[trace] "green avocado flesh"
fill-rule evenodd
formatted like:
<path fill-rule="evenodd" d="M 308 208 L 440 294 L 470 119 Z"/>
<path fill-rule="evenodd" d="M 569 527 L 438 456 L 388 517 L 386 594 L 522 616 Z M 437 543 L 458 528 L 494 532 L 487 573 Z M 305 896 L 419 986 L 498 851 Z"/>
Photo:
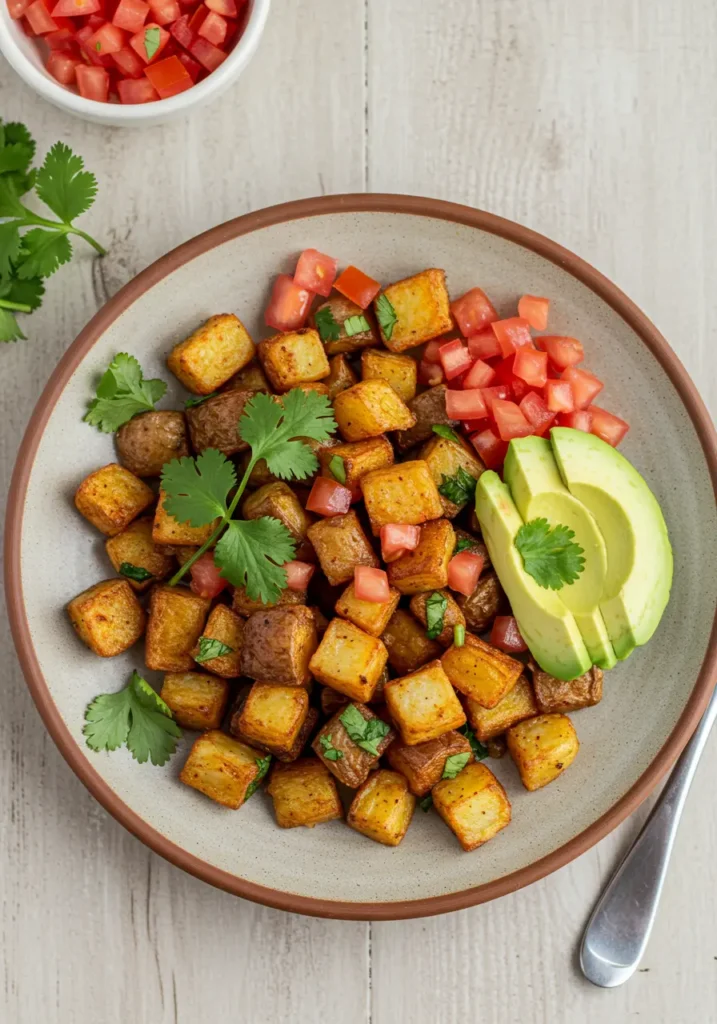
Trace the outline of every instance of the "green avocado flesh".
<path fill-rule="evenodd" d="M 514 544 L 514 539 L 523 522 L 507 487 L 494 471 L 486 471 L 480 476 L 476 489 L 476 512 L 491 560 L 509 600 L 521 633 L 535 659 L 543 670 L 562 680 L 570 680 L 588 671 L 593 664 L 574 617 L 555 591 L 542 589 L 530 575 L 525 572 L 521 556 Z"/>
<path fill-rule="evenodd" d="M 503 474 L 518 511 L 524 522 L 544 517 L 552 527 L 561 523 L 575 533 L 574 540 L 583 548 L 584 568 L 578 579 L 560 589 L 559 597 L 575 619 L 592 662 L 605 670 L 611 668 L 618 662 L 599 605 L 603 594 L 608 564 L 608 559 L 605 542 L 594 518 L 585 506 L 573 496 L 563 482 L 553 455 L 550 443 L 546 438 L 531 436 L 510 441 Z"/>

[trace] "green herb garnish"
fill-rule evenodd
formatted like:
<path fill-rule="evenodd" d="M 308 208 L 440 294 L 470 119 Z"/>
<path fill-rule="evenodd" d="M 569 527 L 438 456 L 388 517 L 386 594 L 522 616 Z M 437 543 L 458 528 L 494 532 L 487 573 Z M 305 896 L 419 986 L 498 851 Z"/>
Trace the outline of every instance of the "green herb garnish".
<path fill-rule="evenodd" d="M 442 475 L 442 482 L 438 488 L 439 493 L 448 500 L 457 505 L 464 505 L 475 498 L 476 479 L 460 465 L 455 475 L 451 476 Z"/>
<path fill-rule="evenodd" d="M 390 732 L 390 727 L 380 718 L 365 719 L 361 713 L 353 704 L 349 704 L 345 710 L 339 717 L 350 739 L 363 750 L 375 757 L 379 756 L 378 744 Z"/>
<path fill-rule="evenodd" d="M 537 518 L 522 525 L 516 535 L 514 543 L 521 555 L 525 571 L 544 589 L 560 590 L 565 585 L 572 585 L 583 571 L 585 564 L 582 547 L 574 541 L 574 531 L 563 525 L 550 526 L 546 518 Z"/>
<path fill-rule="evenodd" d="M 438 592 L 433 592 L 427 599 L 425 604 L 426 618 L 426 636 L 430 639 L 434 640 L 442 633 L 444 626 L 444 620 L 448 605 L 447 596 Z"/>
<path fill-rule="evenodd" d="M 166 383 L 159 379 L 146 380 L 139 362 L 133 357 L 125 353 L 119 353 L 110 364 L 97 386 L 95 399 L 90 402 L 84 421 L 104 432 L 114 432 L 121 426 L 140 413 L 154 410 L 155 405 L 165 394 L 167 387 Z"/>
<path fill-rule="evenodd" d="M 337 481 L 343 485 L 346 485 L 346 475 L 345 464 L 343 458 L 337 455 L 333 455 L 329 461 L 329 470 Z"/>
<path fill-rule="evenodd" d="M 219 394 L 218 390 L 206 395 L 194 396 L 186 400 L 185 401 L 185 409 L 189 409 L 204 403 L 209 399 L 217 396 Z"/>
<path fill-rule="evenodd" d="M 466 631 L 465 626 L 461 624 L 456 624 L 454 627 L 454 646 L 459 647 L 464 647 Z"/>
<path fill-rule="evenodd" d="M 429 792 L 428 794 L 419 800 L 419 805 L 420 809 L 424 812 L 428 812 L 433 805 L 433 801 L 432 794 Z"/>
<path fill-rule="evenodd" d="M 138 583 L 142 583 L 153 578 L 153 574 L 144 567 L 134 565 L 128 562 L 124 562 L 120 564 L 119 571 L 120 574 Z"/>
<path fill-rule="evenodd" d="M 434 424 L 432 427 L 432 431 L 437 435 L 445 439 L 460 443 L 460 440 L 457 434 L 448 426 L 441 424 Z"/>
<path fill-rule="evenodd" d="M 454 779 L 466 766 L 471 756 L 470 752 L 464 752 L 455 754 L 448 757 L 443 770 L 442 779 Z"/>
<path fill-rule="evenodd" d="M 356 334 L 362 333 L 370 330 L 370 324 L 364 315 L 355 315 L 349 317 L 344 321 L 343 326 L 345 332 L 348 337 L 352 337 Z"/>
<path fill-rule="evenodd" d="M 375 301 L 375 312 L 384 336 L 387 341 L 391 339 L 394 327 L 397 322 L 398 318 L 394 308 L 385 293 L 381 293 Z"/>
<path fill-rule="evenodd" d="M 114 750 L 125 744 L 134 758 L 142 764 L 149 759 L 154 765 L 164 765 L 175 751 L 177 742 L 183 734 L 173 719 L 170 708 L 144 679 L 135 671 L 126 687 L 117 693 L 100 695 L 89 704 L 85 713 L 85 725 L 83 729 L 87 745 L 95 751 Z"/>
<path fill-rule="evenodd" d="M 206 636 L 200 636 L 198 643 L 199 647 L 198 653 L 194 658 L 195 662 L 199 663 L 203 663 L 218 657 L 222 657 L 234 653 L 234 649 L 215 638 L 211 638 Z"/>
<path fill-rule="evenodd" d="M 148 61 L 151 61 L 157 52 L 160 46 L 161 36 L 159 27 L 146 27 L 144 35 L 144 46 Z"/>
<path fill-rule="evenodd" d="M 259 770 L 257 775 L 247 788 L 244 800 L 245 802 L 256 792 L 269 769 L 272 759 L 271 754 L 265 757 L 256 759 L 256 764 Z"/>
<path fill-rule="evenodd" d="M 488 748 L 478 740 L 468 724 L 464 724 L 458 731 L 468 739 L 471 749 L 476 761 L 481 761 L 489 756 Z"/>
<path fill-rule="evenodd" d="M 471 550 L 469 551 L 477 550 L 478 546 L 477 542 L 471 538 L 465 537 L 460 537 L 457 541 L 454 550 L 454 555 L 466 550 Z"/>
<path fill-rule="evenodd" d="M 319 333 L 320 337 L 323 342 L 334 341 L 340 340 L 341 327 L 335 319 L 332 310 L 330 306 L 326 306 L 317 310 L 314 316 L 314 320 L 315 326 Z"/>
<path fill-rule="evenodd" d="M 332 736 L 320 736 L 320 742 L 322 749 L 323 757 L 329 761 L 336 761 L 343 758 L 343 752 L 332 746 Z"/>

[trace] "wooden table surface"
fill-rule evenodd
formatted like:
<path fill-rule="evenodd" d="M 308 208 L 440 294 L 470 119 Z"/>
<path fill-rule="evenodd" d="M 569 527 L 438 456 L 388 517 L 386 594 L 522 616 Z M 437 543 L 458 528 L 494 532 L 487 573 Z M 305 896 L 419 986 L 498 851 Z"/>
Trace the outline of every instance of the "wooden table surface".
<path fill-rule="evenodd" d="M 481 207 L 541 230 L 589 260 L 626 290 L 668 337 L 714 410 L 717 404 L 716 334 L 717 5 L 706 0 L 442 0 L 276 0 L 260 51 L 240 82 L 217 103 L 183 123 L 129 132 L 88 125 L 46 106 L 0 62 L 0 114 L 29 124 L 43 151 L 59 138 L 81 152 L 100 180 L 99 199 L 84 225 L 111 250 L 100 264 L 85 252 L 51 281 L 43 308 L 28 323 L 30 339 L 1 351 L 0 492 L 3 496 L 25 423 L 58 357 L 95 310 L 136 272 L 182 241 L 228 218 L 277 202 L 322 193 L 370 190 L 432 195 Z M 485 1024 L 612 1024 L 625 1021 L 706 1024 L 717 1021 L 717 872 L 716 743 L 706 752 L 685 814 L 658 920 L 640 972 L 622 989 L 602 992 L 583 981 L 576 967 L 576 945 L 592 902 L 648 808 L 576 862 L 530 888 L 488 905 L 440 918 L 381 924 L 330 922 L 283 914 L 233 898 L 179 872 L 145 848 L 100 808 L 67 767 L 43 729 L 6 637 L 0 721 L 0 1020 L 5 1024 L 193 1024 L 204 1021 L 274 1024 L 452 1024 L 473 1019 Z"/>

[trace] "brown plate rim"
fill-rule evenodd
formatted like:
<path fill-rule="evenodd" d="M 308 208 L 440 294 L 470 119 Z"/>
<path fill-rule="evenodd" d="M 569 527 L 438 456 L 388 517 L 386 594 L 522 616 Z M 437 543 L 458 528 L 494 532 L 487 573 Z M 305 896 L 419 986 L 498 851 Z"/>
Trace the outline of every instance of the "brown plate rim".
<path fill-rule="evenodd" d="M 493 214 L 443 200 L 404 195 L 367 193 L 324 196 L 289 202 L 238 217 L 193 238 L 156 261 L 129 282 L 99 310 L 67 350 L 51 376 L 33 412 L 20 447 L 9 490 L 5 537 L 5 579 L 11 630 L 26 682 L 46 727 L 69 766 L 104 808 L 151 849 L 187 872 L 229 893 L 278 909 L 320 917 L 353 920 L 391 920 L 422 917 L 463 909 L 511 893 L 553 872 L 588 850 L 635 810 L 660 781 L 684 747 L 702 715 L 717 678 L 717 613 L 706 654 L 690 698 L 669 737 L 641 777 L 618 802 L 580 834 L 538 861 L 489 883 L 444 895 L 400 902 L 358 903 L 307 897 L 255 884 L 213 866 L 170 841 L 130 809 L 93 768 L 70 733 L 50 695 L 34 651 L 24 605 L 20 568 L 20 547 L 25 498 L 33 462 L 51 412 L 73 372 L 106 329 L 130 305 L 173 270 L 224 242 L 254 231 L 293 220 L 334 213 L 375 212 L 426 216 L 474 227 L 520 245 L 566 270 L 604 300 L 636 333 L 666 371 L 681 398 L 698 434 L 717 497 L 717 437 L 712 420 L 685 368 L 654 325 L 620 289 L 589 264 L 555 242 L 523 226 Z"/>

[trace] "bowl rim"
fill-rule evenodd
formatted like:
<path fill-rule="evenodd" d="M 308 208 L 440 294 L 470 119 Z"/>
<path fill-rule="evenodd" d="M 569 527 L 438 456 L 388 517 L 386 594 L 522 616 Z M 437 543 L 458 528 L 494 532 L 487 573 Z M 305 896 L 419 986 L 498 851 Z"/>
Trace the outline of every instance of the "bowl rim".
<path fill-rule="evenodd" d="M 10 485 L 5 536 L 5 580 L 11 631 L 26 683 L 50 735 L 70 767 L 104 808 L 147 846 L 181 869 L 229 893 L 278 909 L 320 917 L 350 920 L 396 920 L 428 916 L 463 909 L 511 893 L 555 871 L 588 850 L 635 810 L 662 779 L 691 736 L 707 704 L 717 677 L 717 610 L 707 651 L 691 694 L 669 737 L 639 779 L 607 812 L 567 843 L 531 864 L 485 884 L 442 895 L 397 902 L 351 902 L 309 897 L 256 884 L 213 866 L 169 840 L 136 814 L 108 785 L 86 757 L 70 733 L 52 699 L 34 651 L 22 593 L 20 549 L 25 500 L 31 471 L 48 419 L 73 372 L 107 328 L 131 304 L 175 269 L 225 242 L 257 230 L 317 215 L 372 212 L 431 217 L 480 229 L 527 248 L 570 273 L 606 302 L 644 342 L 671 379 L 694 425 L 701 444 L 717 500 L 717 435 L 708 411 L 681 362 L 654 325 L 620 289 L 588 263 L 550 239 L 510 220 L 465 205 L 409 195 L 358 193 L 307 198 L 270 207 L 235 218 L 197 236 L 166 254 L 132 279 L 96 313 L 61 358 L 36 404 L 20 446 Z"/>

